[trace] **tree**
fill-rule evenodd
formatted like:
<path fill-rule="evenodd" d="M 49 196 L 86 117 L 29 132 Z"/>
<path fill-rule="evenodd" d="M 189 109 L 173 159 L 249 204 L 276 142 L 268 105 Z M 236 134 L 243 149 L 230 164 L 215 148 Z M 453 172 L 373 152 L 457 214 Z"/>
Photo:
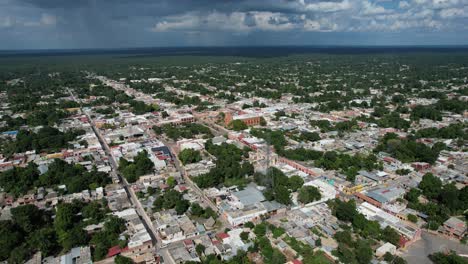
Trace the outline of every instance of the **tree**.
<path fill-rule="evenodd" d="M 373 251 L 368 242 L 364 240 L 361 240 L 357 241 L 356 249 L 355 251 L 357 262 L 361 264 L 369 264 L 372 259 L 373 255 Z"/>
<path fill-rule="evenodd" d="M 135 263 L 130 258 L 119 255 L 118 255 L 114 258 L 114 262 L 117 264 L 130 264 Z"/>
<path fill-rule="evenodd" d="M 432 174 L 433 173 L 426 173 L 423 177 L 421 182 L 420 182 L 418 186 L 422 191 L 425 196 L 430 199 L 433 199 L 438 197 L 442 189 L 442 183 L 440 179 Z"/>
<path fill-rule="evenodd" d="M 386 252 L 384 256 L 384 260 L 389 263 L 398 264 L 407 264 L 406 260 L 398 256 L 395 256 L 388 252 Z"/>
<path fill-rule="evenodd" d="M 41 210 L 34 205 L 30 204 L 16 207 L 11 209 L 11 212 L 13 220 L 25 233 L 30 233 L 43 223 L 43 214 Z"/>
<path fill-rule="evenodd" d="M 177 183 L 174 177 L 173 176 L 169 176 L 166 181 L 166 184 L 171 188 L 175 187 L 175 186 Z"/>
<path fill-rule="evenodd" d="M 243 242 L 247 242 L 249 238 L 249 232 L 243 232 L 240 234 L 240 238 L 241 238 Z"/>
<path fill-rule="evenodd" d="M 338 219 L 344 221 L 350 222 L 355 218 L 353 217 L 357 214 L 356 205 L 354 201 L 355 200 L 350 200 L 347 202 L 343 202 L 335 198 L 336 206 L 334 209 L 335 214 Z"/>
<path fill-rule="evenodd" d="M 444 185 L 439 194 L 439 199 L 441 203 L 445 205 L 453 212 L 461 208 L 461 209 L 465 209 L 468 207 L 467 205 L 463 206 L 459 198 L 460 192 L 455 185 L 455 184 L 451 183 L 449 184 Z"/>
<path fill-rule="evenodd" d="M 295 176 L 291 176 L 288 180 L 288 185 L 290 189 L 294 192 L 296 191 L 303 186 L 304 182 L 304 181 L 301 176 L 293 175 Z"/>
<path fill-rule="evenodd" d="M 300 202 L 305 204 L 310 203 L 314 201 L 319 200 L 321 199 L 321 195 L 319 189 L 313 186 L 303 186 L 300 190 L 298 195 L 298 199 Z"/>
<path fill-rule="evenodd" d="M 140 176 L 153 172 L 154 164 L 148 157 L 148 154 L 145 149 L 136 155 L 133 162 L 130 162 L 124 159 L 123 158 L 119 160 L 119 169 L 128 182 L 132 183 L 138 180 Z"/>
<path fill-rule="evenodd" d="M 11 221 L 0 221 L 0 261 L 4 261 L 9 257 L 12 250 L 18 247 L 22 243 L 24 238 L 18 227 Z"/>
<path fill-rule="evenodd" d="M 201 216 L 203 214 L 204 210 L 198 203 L 192 203 L 190 209 L 191 214 L 197 216 Z"/>
<path fill-rule="evenodd" d="M 349 248 L 349 247 L 342 243 L 339 243 L 338 246 L 337 250 L 333 251 L 333 254 L 337 256 L 339 258 L 340 262 L 347 264 L 351 264 L 356 263 L 356 256 L 354 251 Z"/>
<path fill-rule="evenodd" d="M 17 264 L 25 263 L 31 256 L 31 252 L 29 248 L 28 248 L 26 244 L 22 244 L 21 246 L 15 248 L 11 251 L 10 256 L 8 260 L 8 263 Z"/>
<path fill-rule="evenodd" d="M 391 243 L 396 246 L 400 245 L 399 244 L 400 238 L 400 234 L 395 230 L 389 226 L 387 226 L 382 230 L 381 239 L 387 242 Z"/>
<path fill-rule="evenodd" d="M 32 233 L 28 239 L 29 246 L 38 250 L 45 256 L 48 256 L 56 252 L 59 248 L 59 246 L 57 242 L 57 236 L 55 230 L 51 227 L 47 227 L 37 230 L 36 232 Z"/>
<path fill-rule="evenodd" d="M 406 192 L 405 198 L 411 203 L 418 203 L 418 199 L 421 193 L 421 191 L 415 188 L 411 188 L 409 192 L 407 194 Z"/>
<path fill-rule="evenodd" d="M 418 219 L 416 215 L 410 214 L 407 215 L 408 220 L 414 223 L 417 223 Z"/>
<path fill-rule="evenodd" d="M 317 141 L 321 139 L 319 134 L 316 132 L 302 132 L 300 135 L 300 137 L 301 139 L 314 142 L 315 141 Z"/>
<path fill-rule="evenodd" d="M 322 243 L 321 238 L 318 238 L 315 242 L 315 246 L 317 247 L 321 247 L 322 245 Z"/>
<path fill-rule="evenodd" d="M 178 157 L 181 162 L 185 165 L 187 164 L 199 162 L 202 158 L 200 153 L 201 152 L 190 148 L 187 149 L 185 149 L 180 152 Z"/>
<path fill-rule="evenodd" d="M 267 225 L 265 223 L 261 223 L 257 225 L 255 225 L 254 230 L 253 230 L 256 236 L 260 237 L 265 236 L 267 229 Z"/>
<path fill-rule="evenodd" d="M 190 203 L 186 200 L 185 199 L 181 199 L 176 202 L 175 209 L 177 214 L 180 215 L 184 214 L 188 209 L 190 207 Z"/>
<path fill-rule="evenodd" d="M 248 128 L 248 126 L 241 120 L 233 120 L 229 125 L 233 130 L 238 131 L 244 130 Z"/>
<path fill-rule="evenodd" d="M 284 186 L 283 185 L 279 185 L 274 188 L 275 200 L 280 203 L 287 205 L 288 205 L 291 203 L 290 194 L 289 190 Z"/>
<path fill-rule="evenodd" d="M 448 254 L 445 254 L 441 252 L 439 252 L 429 255 L 429 259 L 435 264 L 466 264 L 467 262 L 466 258 L 457 255 L 456 252 L 452 251 Z"/>
<path fill-rule="evenodd" d="M 353 244 L 353 240 L 351 234 L 349 230 L 343 230 L 345 231 L 340 231 L 335 233 L 334 237 L 337 242 L 346 244 L 347 245 L 351 245 Z"/>
<path fill-rule="evenodd" d="M 204 254 L 206 248 L 205 247 L 203 244 L 197 244 L 195 248 L 198 256 L 202 256 L 202 254 Z"/>

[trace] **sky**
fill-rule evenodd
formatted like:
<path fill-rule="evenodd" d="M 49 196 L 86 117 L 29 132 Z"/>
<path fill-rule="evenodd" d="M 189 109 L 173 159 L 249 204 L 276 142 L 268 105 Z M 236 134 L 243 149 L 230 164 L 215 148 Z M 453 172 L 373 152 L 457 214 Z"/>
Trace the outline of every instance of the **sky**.
<path fill-rule="evenodd" d="M 136 47 L 220 46 L 340 45 L 468 45 L 468 0 L 191 0 L 0 0 L 0 50 L 23 49 L 121 48 Z"/>

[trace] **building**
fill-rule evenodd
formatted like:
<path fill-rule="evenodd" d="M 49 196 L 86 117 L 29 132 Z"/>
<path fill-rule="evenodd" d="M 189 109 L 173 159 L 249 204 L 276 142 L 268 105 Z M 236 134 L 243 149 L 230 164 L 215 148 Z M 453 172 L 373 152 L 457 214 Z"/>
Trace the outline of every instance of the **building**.
<path fill-rule="evenodd" d="M 405 192 L 405 190 L 401 188 L 395 187 L 391 187 L 389 188 L 379 188 L 367 191 L 366 194 L 369 197 L 377 201 L 382 204 L 391 203 L 404 196 Z"/>
<path fill-rule="evenodd" d="M 75 247 L 77 248 L 72 248 L 70 252 L 60 257 L 60 264 L 91 264 L 92 262 L 91 255 L 91 251 L 89 247 Z"/>
<path fill-rule="evenodd" d="M 445 234 L 458 239 L 462 239 L 467 233 L 467 226 L 465 222 L 455 217 L 452 217 L 442 224 L 444 225 L 438 230 L 441 232 Z"/>
<path fill-rule="evenodd" d="M 403 247 L 408 245 L 417 240 L 421 237 L 421 229 L 413 227 L 403 222 L 397 217 L 384 211 L 381 209 L 369 203 L 364 202 L 357 208 L 359 212 L 365 216 L 369 220 L 373 221 L 377 221 L 382 228 L 389 226 L 398 232 L 401 236 L 401 240 L 400 246 Z"/>
<path fill-rule="evenodd" d="M 225 120 L 224 118 L 225 125 L 229 125 L 232 121 L 237 120 L 239 120 L 245 123 L 246 125 L 251 126 L 259 125 L 261 121 L 261 116 L 257 114 L 253 113 L 246 113 L 240 112 L 235 115 L 234 116 L 232 112 L 226 112 L 225 115 Z"/>
<path fill-rule="evenodd" d="M 388 243 L 383 244 L 383 245 L 376 249 L 376 253 L 374 254 L 378 257 L 381 257 L 385 255 L 387 252 L 393 255 L 395 254 L 396 250 L 396 246 L 392 244 L 387 242 Z"/>

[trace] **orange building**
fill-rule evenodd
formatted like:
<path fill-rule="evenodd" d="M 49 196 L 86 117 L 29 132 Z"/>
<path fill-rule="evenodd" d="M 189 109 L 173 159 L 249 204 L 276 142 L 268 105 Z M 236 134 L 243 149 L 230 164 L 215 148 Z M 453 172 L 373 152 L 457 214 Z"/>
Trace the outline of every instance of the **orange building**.
<path fill-rule="evenodd" d="M 261 117 L 259 115 L 253 114 L 241 114 L 233 116 L 234 115 L 230 112 L 226 112 L 225 115 L 224 121 L 226 126 L 230 124 L 233 120 L 240 120 L 249 126 L 259 125 L 261 121 Z"/>

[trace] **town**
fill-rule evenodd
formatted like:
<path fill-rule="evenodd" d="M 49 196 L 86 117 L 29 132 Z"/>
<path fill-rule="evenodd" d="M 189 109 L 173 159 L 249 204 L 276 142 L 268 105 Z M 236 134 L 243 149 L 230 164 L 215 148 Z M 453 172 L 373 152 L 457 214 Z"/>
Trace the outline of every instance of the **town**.
<path fill-rule="evenodd" d="M 107 62 L 84 61 L 81 65 L 68 67 L 63 61 L 44 62 L 32 68 L 16 67 L 14 63 L 1 66 L 0 85 L 1 118 L 0 122 L 0 261 L 7 263 L 266 263 L 466 263 L 468 202 L 468 70 L 466 54 L 454 57 L 437 54 L 401 54 L 392 57 L 384 55 L 315 55 L 254 59 L 240 57 L 161 60 L 129 59 L 111 59 Z"/>

